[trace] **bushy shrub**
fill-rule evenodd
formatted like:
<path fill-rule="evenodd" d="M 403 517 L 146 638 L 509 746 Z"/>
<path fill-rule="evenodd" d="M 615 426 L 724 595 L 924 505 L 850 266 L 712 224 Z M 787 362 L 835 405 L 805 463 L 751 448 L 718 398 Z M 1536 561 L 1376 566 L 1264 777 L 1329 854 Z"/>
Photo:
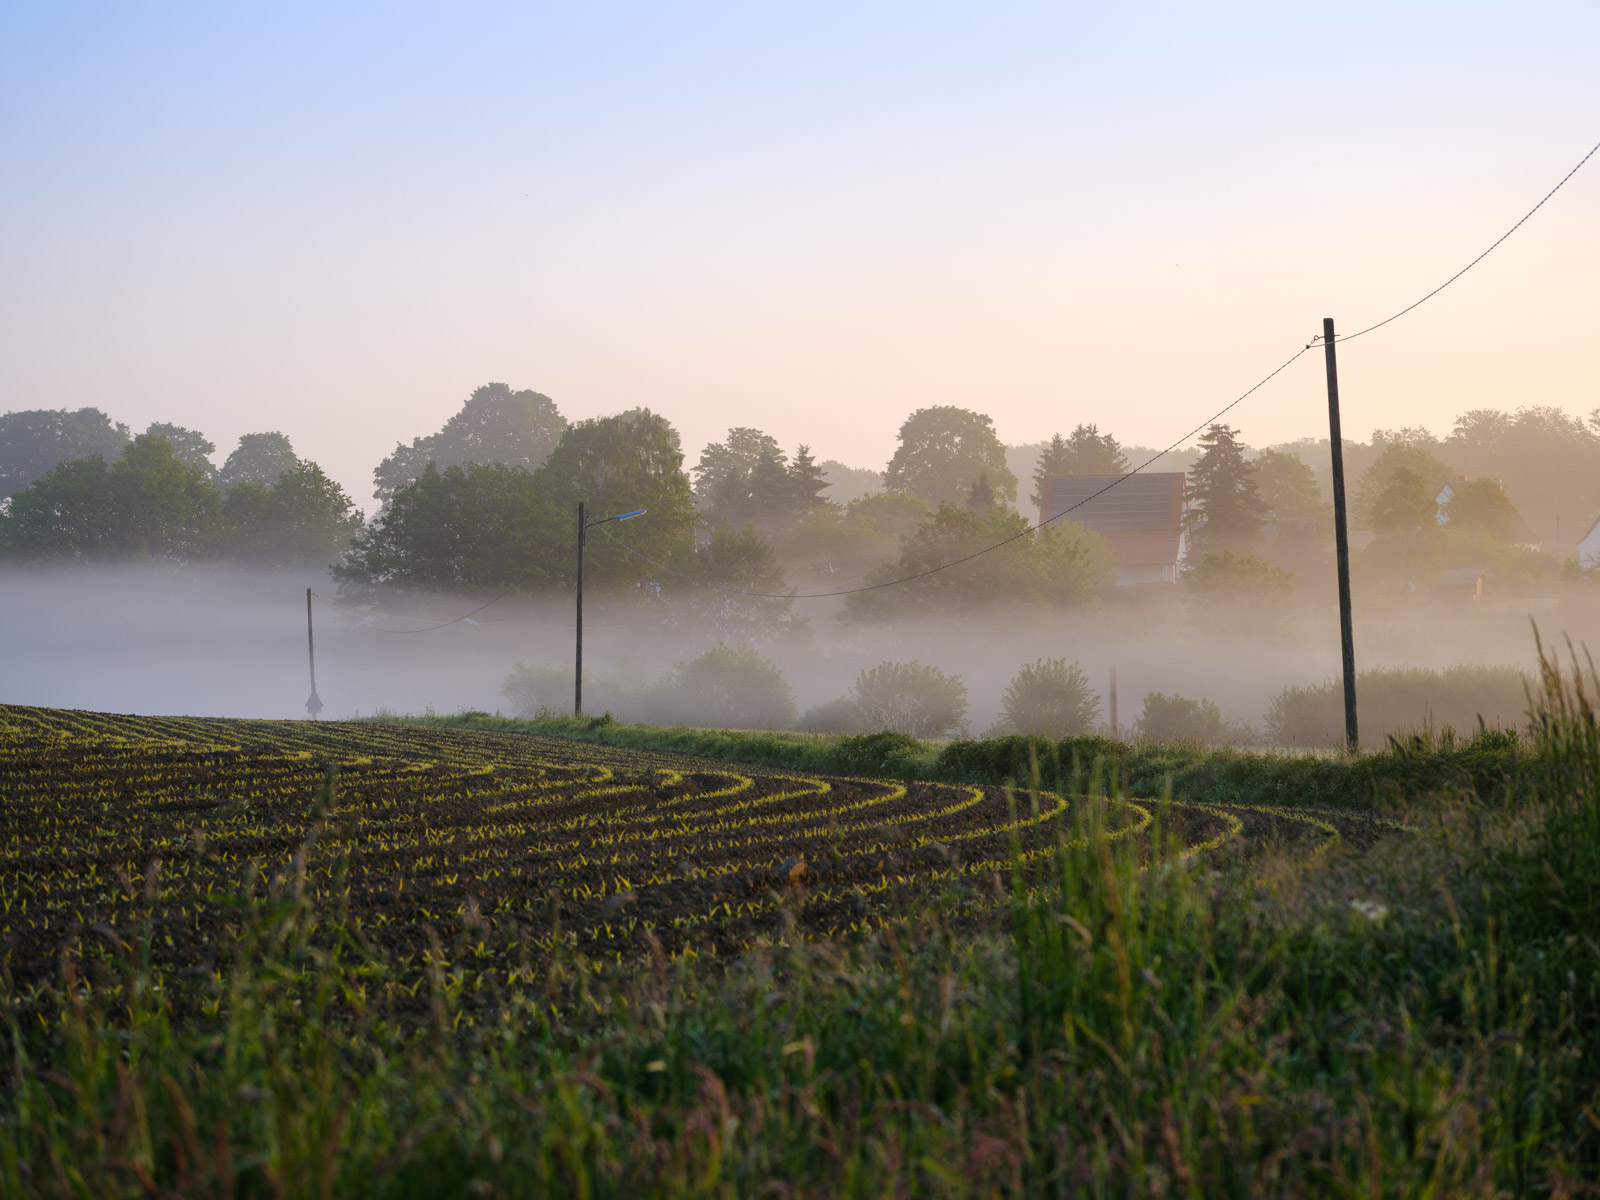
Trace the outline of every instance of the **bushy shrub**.
<path fill-rule="evenodd" d="M 1426 729 L 1441 733 L 1448 729 L 1469 735 L 1485 728 L 1521 728 L 1527 724 L 1527 677 L 1515 667 L 1456 666 L 1447 669 L 1381 668 L 1357 673 L 1358 722 L 1364 747 L 1382 747 L 1390 735 Z M 1316 686 L 1288 686 L 1273 699 L 1264 720 L 1273 743 L 1286 746 L 1323 746 L 1342 741 L 1345 730 L 1342 679 L 1336 678 Z"/>
<path fill-rule="evenodd" d="M 1083 787 L 1087 773 L 1118 755 L 1118 745 L 1101 736 L 1081 736 L 1057 740 L 1015 734 L 974 740 L 953 740 L 942 748 L 935 762 L 936 778 L 983 781 L 1011 779 L 1027 787 L 1038 773 L 1039 780 L 1046 788 Z"/>
<path fill-rule="evenodd" d="M 1058 739 L 1085 734 L 1100 717 L 1100 701 L 1077 662 L 1041 658 L 1022 667 L 1009 683 L 1002 701 L 1003 718 L 994 732 L 1001 734 L 1017 733 Z"/>
<path fill-rule="evenodd" d="M 797 721 L 797 728 L 810 732 L 854 734 L 864 732 L 864 718 L 859 706 L 853 697 L 848 695 L 810 707 Z"/>
<path fill-rule="evenodd" d="M 967 689 L 958 676 L 947 676 L 935 668 L 916 661 L 901 663 L 887 661 L 868 671 L 862 671 L 850 694 L 860 711 L 864 728 L 891 730 L 917 737 L 942 737 L 963 730 L 968 706 Z"/>
<path fill-rule="evenodd" d="M 1152 692 L 1145 696 L 1142 713 L 1135 723 L 1135 731 L 1139 736 L 1162 741 L 1190 741 L 1203 744 L 1215 744 L 1230 740 L 1228 723 L 1217 705 L 1208 699 L 1191 700 L 1176 694 L 1169 696 L 1160 692 Z"/>
<path fill-rule="evenodd" d="M 678 664 L 661 686 L 661 698 L 670 706 L 672 724 L 745 729 L 777 729 L 791 726 L 796 716 L 795 698 L 780 669 L 749 647 L 733 648 L 720 644 L 691 660 Z"/>
<path fill-rule="evenodd" d="M 877 774 L 911 774 L 922 754 L 922 747 L 915 738 L 907 734 L 889 731 L 881 731 L 844 739 L 835 749 L 831 757 L 838 769 L 846 773 Z"/>
<path fill-rule="evenodd" d="M 1259 634 L 1266 630 L 1279 629 L 1292 610 L 1294 587 L 1292 574 L 1251 555 L 1237 557 L 1231 551 L 1205 554 L 1199 565 L 1183 572 L 1181 582 L 1182 594 L 1195 625 L 1214 631 L 1247 629 Z"/>
<path fill-rule="evenodd" d="M 571 712 L 574 698 L 574 676 L 572 665 L 525 664 L 518 662 L 507 675 L 502 688 L 514 717 L 529 718 L 563 715 Z M 663 706 L 658 697 L 660 686 L 634 674 L 615 671 L 585 670 L 582 706 L 587 713 L 611 712 L 626 721 L 651 721 L 661 719 Z"/>
<path fill-rule="evenodd" d="M 574 689 L 573 670 L 571 666 L 516 663 L 505 679 L 501 692 L 509 699 L 512 715 L 524 718 L 570 711 Z"/>

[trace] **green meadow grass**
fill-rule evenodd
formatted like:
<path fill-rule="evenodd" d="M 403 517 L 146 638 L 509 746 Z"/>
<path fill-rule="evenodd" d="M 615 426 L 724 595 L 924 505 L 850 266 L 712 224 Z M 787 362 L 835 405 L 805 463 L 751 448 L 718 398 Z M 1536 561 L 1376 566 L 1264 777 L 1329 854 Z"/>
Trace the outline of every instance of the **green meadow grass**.
<path fill-rule="evenodd" d="M 1387 757 L 1286 758 L 1177 749 L 973 745 L 849 744 L 776 735 L 758 744 L 789 768 L 836 771 L 836 755 L 877 755 L 888 773 L 1024 771 L 1017 802 L 1049 775 L 1073 772 L 1117 790 L 1155 776 L 1188 793 L 1286 791 L 1283 802 L 1401 805 L 1416 831 L 1358 853 L 1187 858 L 1158 830 L 1145 849 L 1068 827 L 1052 878 L 1000 877 L 974 884 L 1000 905 L 988 919 L 958 891 L 866 937 L 826 943 L 785 936 L 718 970 L 658 956 L 610 967 L 558 955 L 474 1007 L 452 988 L 451 958 L 482 930 L 440 930 L 432 984 L 422 1004 L 398 1005 L 380 985 L 387 967 L 334 908 L 318 911 L 292 883 L 255 903 L 233 966 L 215 979 L 157 987 L 133 938 L 119 988 L 91 992 L 71 978 L 45 1015 L 5 1000 L 7 1073 L 0 1094 L 0 1191 L 15 1196 L 1329 1196 L 1482 1197 L 1586 1194 L 1600 1170 L 1600 753 L 1594 668 L 1545 664 L 1541 709 L 1530 741 L 1394 747 Z M 717 735 L 595 726 L 585 734 L 707 754 Z M 199 1003 L 175 1003 L 178 986 L 193 987 Z"/>
<path fill-rule="evenodd" d="M 1410 795 L 1454 789 L 1488 803 L 1501 804 L 1531 765 L 1530 742 L 1511 731 L 1488 729 L 1459 742 L 1451 730 L 1436 736 L 1429 730 L 1391 739 L 1383 751 L 1359 754 L 1249 749 L 1147 740 L 1114 741 L 1099 736 L 1054 740 L 1020 735 L 985 739 L 921 740 L 889 731 L 854 736 L 783 731 L 751 731 L 621 724 L 605 717 L 554 716 L 530 720 L 466 713 L 447 716 L 384 718 L 418 724 L 537 733 L 630 748 L 675 752 L 799 771 L 958 782 L 999 783 L 1036 777 L 1049 790 L 1080 790 L 1098 763 L 1132 796 L 1156 796 L 1169 786 L 1176 797 L 1238 804 L 1370 808 L 1392 805 Z"/>

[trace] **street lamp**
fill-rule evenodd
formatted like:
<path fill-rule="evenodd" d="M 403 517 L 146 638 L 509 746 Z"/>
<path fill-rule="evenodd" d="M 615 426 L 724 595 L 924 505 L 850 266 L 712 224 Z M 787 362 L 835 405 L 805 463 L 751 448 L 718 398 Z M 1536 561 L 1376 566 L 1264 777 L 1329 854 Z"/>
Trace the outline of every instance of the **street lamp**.
<path fill-rule="evenodd" d="M 585 503 L 580 501 L 578 507 L 578 552 L 576 586 L 576 638 L 574 716 L 582 716 L 583 630 L 583 566 L 587 527 L 608 522 L 625 520 L 645 514 L 647 510 L 642 509 L 598 519 L 586 518 Z"/>

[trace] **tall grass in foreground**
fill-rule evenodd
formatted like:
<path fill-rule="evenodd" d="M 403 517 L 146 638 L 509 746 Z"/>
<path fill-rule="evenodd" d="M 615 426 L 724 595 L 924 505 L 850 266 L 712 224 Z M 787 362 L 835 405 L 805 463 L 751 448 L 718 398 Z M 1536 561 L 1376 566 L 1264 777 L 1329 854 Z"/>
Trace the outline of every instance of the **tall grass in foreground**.
<path fill-rule="evenodd" d="M 865 938 L 817 945 L 790 934 L 718 972 L 660 958 L 606 969 L 570 956 L 528 957 L 518 979 L 472 974 L 473 939 L 518 937 L 513 928 L 440 930 L 426 994 L 397 994 L 391 969 L 337 910 L 316 911 L 292 882 L 255 898 L 234 966 L 214 980 L 157 979 L 145 965 L 132 929 L 116 986 L 94 989 L 71 977 L 46 1011 L 6 995 L 7 1073 L 0 1097 L 0 1189 L 8 1195 L 550 1195 L 829 1196 L 946 1195 L 1468 1196 L 1581 1194 L 1600 1174 L 1600 946 L 1600 756 L 1594 668 L 1545 660 L 1535 770 L 1520 777 L 1512 803 L 1492 810 L 1449 792 L 1407 797 L 1423 831 L 1358 857 L 1211 859 L 1181 851 L 1159 816 L 1148 838 L 1116 837 L 1115 806 L 1080 806 L 1047 870 L 1015 856 L 1011 877 L 977 880 Z M 965 890 L 1001 898 L 1000 918 L 974 924 Z M 1021 779 L 1016 804 L 1034 804 L 1034 777 Z"/>

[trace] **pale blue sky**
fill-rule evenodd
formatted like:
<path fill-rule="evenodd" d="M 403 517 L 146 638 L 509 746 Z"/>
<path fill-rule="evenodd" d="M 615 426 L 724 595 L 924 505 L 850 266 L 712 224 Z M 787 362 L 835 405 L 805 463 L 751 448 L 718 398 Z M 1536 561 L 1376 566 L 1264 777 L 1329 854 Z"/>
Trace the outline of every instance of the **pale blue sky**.
<path fill-rule="evenodd" d="M 366 503 L 372 466 L 396 441 L 436 430 L 476 385 L 494 379 L 547 392 L 574 419 L 647 403 L 675 421 L 689 454 L 741 423 L 858 465 L 882 467 L 908 411 L 951 402 L 990 412 L 1005 441 L 1033 440 L 1086 419 L 1143 444 L 1176 438 L 1305 342 L 1328 314 L 1352 330 L 1411 302 L 1480 252 L 1600 139 L 1599 5 L 1544 5 L 1143 6 L 871 4 L 487 5 L 0 4 L 0 409 L 97 405 L 138 428 L 161 419 L 202 428 L 227 452 L 240 432 L 279 427 Z M 1426 423 L 1442 434 L 1465 407 L 1549 402 L 1582 413 L 1600 404 L 1591 358 L 1600 249 L 1600 161 L 1594 161 L 1521 232 L 1443 297 L 1345 352 L 1346 431 Z M 1320 360 L 1307 358 L 1231 416 L 1253 444 L 1325 432 Z"/>

